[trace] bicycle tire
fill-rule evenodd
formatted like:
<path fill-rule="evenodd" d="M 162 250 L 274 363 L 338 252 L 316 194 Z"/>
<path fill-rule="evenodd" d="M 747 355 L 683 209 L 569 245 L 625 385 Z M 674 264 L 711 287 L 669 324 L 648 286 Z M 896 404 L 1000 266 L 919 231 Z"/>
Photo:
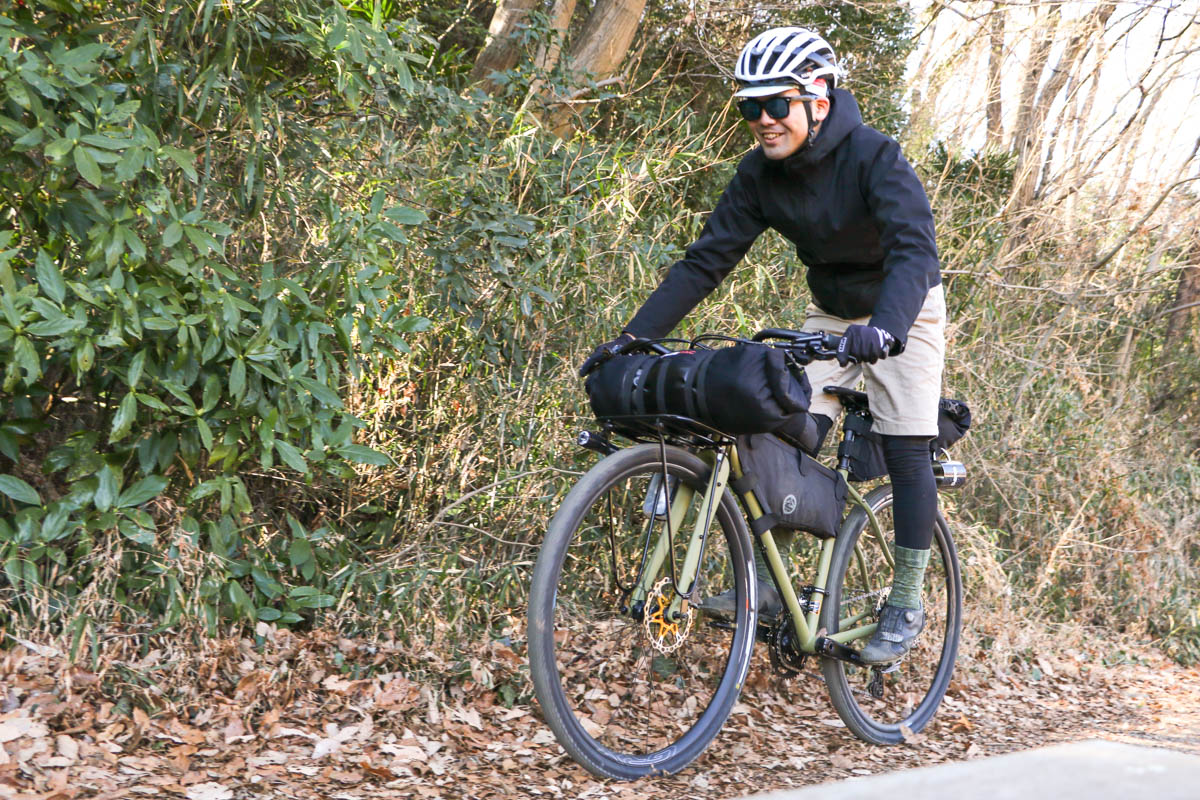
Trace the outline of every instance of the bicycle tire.
<path fill-rule="evenodd" d="M 609 563 L 612 548 L 606 530 L 618 532 L 618 549 L 625 557 L 623 586 L 632 585 L 651 512 L 649 480 L 662 469 L 658 444 L 643 444 L 621 450 L 601 460 L 573 487 L 551 521 L 533 573 L 528 619 L 530 671 L 542 716 L 569 755 L 595 776 L 624 780 L 680 771 L 699 756 L 719 731 L 739 696 L 749 668 L 754 644 L 757 600 L 749 531 L 730 492 L 726 489 L 710 527 L 700 571 L 701 597 L 733 585 L 738 603 L 735 619 L 720 628 L 692 608 L 692 625 L 678 649 L 668 654 L 656 649 L 646 621 L 621 608 L 625 599 Z M 669 445 L 666 449 L 667 473 L 695 491 L 687 518 L 674 537 L 679 569 L 697 507 L 711 468 L 693 453 Z M 669 559 L 665 559 L 660 575 L 670 573 Z M 607 514 L 607 524 L 593 524 Z"/>
<path fill-rule="evenodd" d="M 821 667 L 832 703 L 849 730 L 864 741 L 876 744 L 897 744 L 923 729 L 933 718 L 950 683 L 961 635 L 962 613 L 962 582 L 956 549 L 948 525 L 938 511 L 923 593 L 927 624 L 916 645 L 891 673 L 882 673 L 828 657 L 821 659 Z M 832 557 L 828 590 L 818 623 L 830 633 L 838 632 L 841 621 L 871 610 L 872 603 L 877 610 L 891 582 L 892 573 L 882 556 L 882 549 L 870 530 L 867 514 L 858 507 L 844 521 Z M 890 484 L 875 488 L 863 499 L 878 517 L 888 543 L 892 542 L 891 519 L 892 492 Z M 866 579 L 853 554 L 858 543 L 863 544 L 864 562 L 869 562 Z M 882 692 L 882 698 L 871 695 L 871 679 Z M 861 649 L 864 639 L 850 646 Z"/>

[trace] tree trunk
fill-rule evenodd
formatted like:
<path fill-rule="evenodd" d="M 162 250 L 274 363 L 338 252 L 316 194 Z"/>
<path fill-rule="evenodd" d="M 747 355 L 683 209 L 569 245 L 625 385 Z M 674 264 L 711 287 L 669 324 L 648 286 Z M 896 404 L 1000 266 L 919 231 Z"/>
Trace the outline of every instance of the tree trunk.
<path fill-rule="evenodd" d="M 473 81 L 479 81 L 483 89 L 490 94 L 496 91 L 498 86 L 487 77 L 494 72 L 502 72 L 513 68 L 520 61 L 521 51 L 513 35 L 532 9 L 539 4 L 539 0 L 499 0 L 489 28 L 489 34 L 483 48 L 478 55 L 470 76 Z"/>
<path fill-rule="evenodd" d="M 1018 115 L 1012 135 L 1010 151 L 1017 154 L 1019 158 L 1025 153 L 1032 133 L 1030 124 L 1038 86 L 1052 47 L 1061 11 L 1059 5 L 1052 5 L 1046 12 L 1041 25 L 1033 35 L 1034 41 L 1031 47 L 1029 59 L 1016 74 L 1024 84 L 1019 102 Z"/>
<path fill-rule="evenodd" d="M 987 121 L 985 147 L 999 150 L 1003 145 L 1002 102 L 1002 66 L 1004 50 L 1005 17 L 1000 5 L 996 2 L 991 13 L 989 23 L 989 50 L 986 116 Z"/>
<path fill-rule="evenodd" d="M 598 81 L 607 79 L 617 70 L 631 45 L 647 0 L 598 0 L 572 43 L 568 57 L 568 67 L 573 71 L 590 74 Z M 565 138 L 575 129 L 579 118 L 573 107 L 578 97 L 587 90 L 582 89 L 565 97 L 546 97 L 547 110 L 544 118 L 549 128 Z"/>
<path fill-rule="evenodd" d="M 556 32 L 553 40 L 539 47 L 535 60 L 535 64 L 538 69 L 545 71 L 552 69 L 558 61 L 562 45 L 566 35 L 577 4 L 577 0 L 555 0 L 551 16 L 552 26 Z"/>
<path fill-rule="evenodd" d="M 1038 180 L 1045 162 L 1041 154 L 1050 110 L 1057 96 L 1067 84 L 1084 55 L 1093 43 L 1101 41 L 1100 35 L 1116 6 L 1112 4 L 1105 4 L 1098 7 L 1080 22 L 1075 34 L 1068 41 L 1062 56 L 1052 69 L 1045 86 L 1028 108 L 1021 108 L 1024 128 L 1016 133 L 1024 139 L 1018 158 L 1017 208 L 1025 208 L 1031 205 L 1037 194 Z"/>
<path fill-rule="evenodd" d="M 541 75 L 547 73 L 557 65 L 563 44 L 566 38 L 578 0 L 555 0 L 551 15 L 551 23 L 554 30 L 553 38 L 539 46 L 535 59 L 535 67 Z M 526 104 L 543 93 L 544 80 L 539 76 L 531 82 L 526 100 Z"/>
<path fill-rule="evenodd" d="M 1185 341 L 1193 332 L 1191 323 L 1200 312 L 1200 239 L 1197 239 L 1191 249 L 1187 264 L 1181 268 L 1176 295 L 1169 314 L 1165 337 L 1165 347 L 1169 350 L 1173 344 Z"/>

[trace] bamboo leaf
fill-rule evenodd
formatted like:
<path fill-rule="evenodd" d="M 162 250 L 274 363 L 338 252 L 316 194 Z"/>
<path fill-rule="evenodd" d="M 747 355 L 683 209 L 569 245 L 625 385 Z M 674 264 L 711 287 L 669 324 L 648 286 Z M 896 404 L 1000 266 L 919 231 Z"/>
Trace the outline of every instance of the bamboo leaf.
<path fill-rule="evenodd" d="M 132 360 L 127 375 L 126 381 L 130 389 L 136 389 L 138 383 L 143 372 L 147 354 L 146 350 L 139 350 Z"/>
<path fill-rule="evenodd" d="M 322 404 L 336 408 L 342 408 L 342 402 L 336 393 L 328 386 L 310 378 L 304 377 L 298 377 L 297 382 Z"/>
<path fill-rule="evenodd" d="M 159 475 L 152 475 L 142 479 L 121 493 L 116 502 L 116 507 L 123 508 L 140 505 L 158 496 L 169 485 L 166 477 Z"/>
<path fill-rule="evenodd" d="M 121 440 L 129 433 L 136 418 L 137 399 L 134 393 L 130 391 L 123 398 L 113 419 L 111 431 L 108 442 L 112 443 Z"/>
<path fill-rule="evenodd" d="M 43 152 L 46 157 L 52 160 L 57 160 L 67 155 L 74 148 L 74 142 L 66 138 L 61 138 L 52 142 L 46 146 Z"/>
<path fill-rule="evenodd" d="M 336 452 L 344 458 L 355 463 L 383 466 L 391 465 L 391 459 L 385 454 L 367 446 L 355 444 L 349 444 L 338 448 Z"/>
<path fill-rule="evenodd" d="M 27 380 L 35 380 L 42 375 L 41 359 L 31 341 L 26 336 L 17 336 L 14 343 L 13 356 L 17 365 L 25 371 Z"/>
<path fill-rule="evenodd" d="M 163 232 L 162 241 L 163 246 L 168 248 L 172 247 L 179 242 L 183 235 L 183 229 L 181 224 L 177 221 L 172 221 Z"/>
<path fill-rule="evenodd" d="M 46 337 L 56 337 L 84 327 L 86 323 L 61 315 L 58 319 L 39 321 L 28 326 L 27 330 L 31 335 Z"/>
<path fill-rule="evenodd" d="M 39 249 L 35 261 L 35 273 L 42 292 L 60 306 L 64 301 L 66 296 L 66 285 L 58 268 L 45 250 Z"/>
<path fill-rule="evenodd" d="M 98 484 L 93 500 L 97 509 L 102 512 L 109 510 L 116 499 L 120 488 L 117 472 L 107 463 L 97 474 Z"/>
<path fill-rule="evenodd" d="M 417 225 L 427 221 L 428 219 L 427 215 L 420 210 L 404 206 L 394 206 L 387 209 L 383 212 L 386 217 L 399 224 L 406 225 Z"/>
<path fill-rule="evenodd" d="M 304 473 L 308 471 L 308 464 L 300 450 L 293 445 L 281 439 L 277 439 L 274 443 L 275 449 L 287 465 L 298 472 Z"/>
<path fill-rule="evenodd" d="M 231 369 L 229 385 L 229 390 L 232 396 L 236 399 L 241 399 L 245 392 L 246 386 L 246 367 L 244 359 L 239 357 L 235 360 Z"/>

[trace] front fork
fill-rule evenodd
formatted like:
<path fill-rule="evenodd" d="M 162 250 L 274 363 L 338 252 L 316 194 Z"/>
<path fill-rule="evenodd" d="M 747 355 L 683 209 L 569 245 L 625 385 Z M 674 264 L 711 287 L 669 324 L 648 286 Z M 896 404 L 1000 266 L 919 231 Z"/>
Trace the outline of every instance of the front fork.
<path fill-rule="evenodd" d="M 675 534 L 681 528 L 696 491 L 681 481 L 674 481 L 674 496 L 670 494 L 672 480 L 668 480 L 665 491 L 662 480 L 652 480 L 645 503 L 651 511 L 649 524 L 656 525 L 661 516 L 664 524 L 631 595 L 630 607 L 638 614 L 643 608 L 647 597 L 666 563 L 670 560 L 674 591 L 667 613 L 668 619 L 678 620 L 686 613 L 687 603 L 694 602 L 699 589 L 696 579 L 700 562 L 707 542 L 707 535 L 728 482 L 730 470 L 730 461 L 724 450 L 718 450 L 715 455 L 713 467 L 695 518 L 682 566 L 677 573 L 671 547 Z M 654 513 L 664 504 L 667 497 L 671 497 L 669 514 Z"/>

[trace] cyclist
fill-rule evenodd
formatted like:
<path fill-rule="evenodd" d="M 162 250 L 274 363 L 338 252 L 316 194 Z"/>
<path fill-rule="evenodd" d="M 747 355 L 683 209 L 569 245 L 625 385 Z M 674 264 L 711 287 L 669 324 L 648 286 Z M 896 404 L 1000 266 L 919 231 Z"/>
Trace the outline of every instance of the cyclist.
<path fill-rule="evenodd" d="M 880 433 L 893 492 L 896 574 L 876 632 L 860 654 L 866 663 L 890 664 L 907 653 L 925 624 L 920 594 L 934 527 L 937 497 L 928 444 L 935 434 L 944 358 L 945 307 L 931 209 L 923 187 L 893 139 L 863 124 L 854 96 L 837 85 L 842 76 L 833 48 L 818 34 L 802 27 L 772 28 L 752 39 L 741 52 L 735 67 L 738 106 L 758 146 L 743 158 L 699 236 L 615 340 L 600 345 L 579 369 L 582 376 L 634 337 L 662 338 L 724 279 L 765 229 L 773 228 L 793 243 L 806 267 L 812 298 L 803 328 L 841 334 L 837 361 L 817 361 L 806 368 L 816 392 L 811 407 L 824 436 L 841 410 L 837 398 L 819 390 L 826 385 L 853 386 L 864 376 L 876 432 Z M 756 547 L 761 612 L 771 617 L 781 611 L 782 601 Z M 733 613 L 732 591 L 706 599 L 701 608 L 714 615 Z M 795 536 L 776 534 L 781 551 L 786 552 Z"/>

